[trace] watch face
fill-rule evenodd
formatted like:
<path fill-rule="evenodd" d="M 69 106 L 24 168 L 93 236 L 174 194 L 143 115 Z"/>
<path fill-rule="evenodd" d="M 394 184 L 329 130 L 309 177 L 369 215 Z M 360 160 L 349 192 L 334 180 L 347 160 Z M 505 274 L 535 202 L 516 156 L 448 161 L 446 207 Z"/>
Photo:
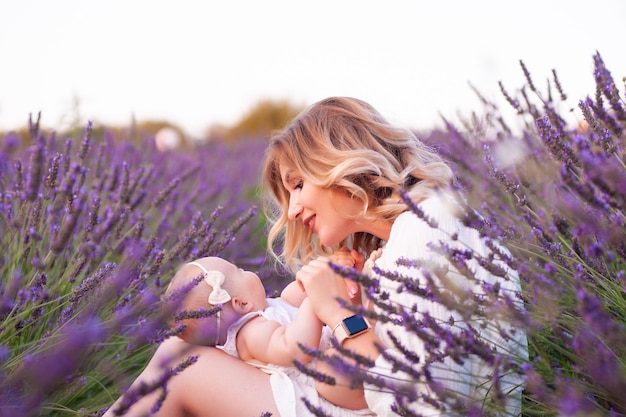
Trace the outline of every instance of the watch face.
<path fill-rule="evenodd" d="M 368 329 L 368 325 L 366 321 L 360 316 L 355 315 L 345 319 L 343 322 L 349 334 L 352 335 L 359 333 Z"/>

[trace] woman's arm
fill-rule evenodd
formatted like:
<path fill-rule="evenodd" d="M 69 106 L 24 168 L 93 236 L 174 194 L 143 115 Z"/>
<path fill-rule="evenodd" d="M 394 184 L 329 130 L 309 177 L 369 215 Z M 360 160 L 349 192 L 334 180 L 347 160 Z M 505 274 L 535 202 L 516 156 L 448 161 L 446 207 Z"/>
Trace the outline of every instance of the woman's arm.
<path fill-rule="evenodd" d="M 321 257 L 302 267 L 300 271 L 296 274 L 296 278 L 304 287 L 311 304 L 317 317 L 332 329 L 339 323 L 353 314 L 349 309 L 342 307 L 338 301 L 340 299 L 349 304 L 351 298 L 347 291 L 346 284 L 343 277 L 332 270 L 329 264 L 329 258 Z M 356 353 L 374 360 L 381 354 L 376 345 L 382 342 L 371 329 L 353 338 L 347 338 L 342 345 Z"/>
<path fill-rule="evenodd" d="M 237 337 L 237 349 L 240 356 L 243 360 L 256 360 L 266 363 L 288 366 L 292 366 L 294 361 L 308 362 L 312 359 L 299 346 L 299 343 L 312 348 L 318 348 L 321 336 L 322 322 L 317 318 L 309 300 L 305 298 L 301 304 L 293 321 L 282 327 L 278 322 L 259 317 L 252 320 L 241 328 Z"/>

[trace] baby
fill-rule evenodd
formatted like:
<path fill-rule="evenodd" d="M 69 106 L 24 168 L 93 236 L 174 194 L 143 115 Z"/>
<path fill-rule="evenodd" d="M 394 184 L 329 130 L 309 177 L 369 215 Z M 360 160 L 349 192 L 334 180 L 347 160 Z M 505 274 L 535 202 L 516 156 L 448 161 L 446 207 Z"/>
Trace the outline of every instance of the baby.
<path fill-rule="evenodd" d="M 260 368 L 271 375 L 275 398 L 282 415 L 311 415 L 299 399 L 305 397 L 314 404 L 324 407 L 334 415 L 357 416 L 374 415 L 366 408 L 362 390 L 352 389 L 338 385 L 315 384 L 313 378 L 305 375 L 294 366 L 294 360 L 304 364 L 310 363 L 312 358 L 303 351 L 299 345 L 325 350 L 330 347 L 330 332 L 316 316 L 306 295 L 295 281 L 286 286 L 279 298 L 267 298 L 261 279 L 252 272 L 243 270 L 221 258 L 207 257 L 185 264 L 175 275 L 166 292 L 166 300 L 179 300 L 177 310 L 190 313 L 219 307 L 220 311 L 207 317 L 193 318 L 193 314 L 176 315 L 170 323 L 173 327 L 185 325 L 179 337 L 190 343 L 214 346 Z M 350 253 L 344 251 L 333 254 L 332 261 L 340 265 L 353 266 L 356 260 Z M 358 295 L 358 288 L 351 282 L 348 293 Z M 193 284 L 201 276 L 203 281 Z M 336 375 L 338 381 L 342 380 L 341 375 Z"/>

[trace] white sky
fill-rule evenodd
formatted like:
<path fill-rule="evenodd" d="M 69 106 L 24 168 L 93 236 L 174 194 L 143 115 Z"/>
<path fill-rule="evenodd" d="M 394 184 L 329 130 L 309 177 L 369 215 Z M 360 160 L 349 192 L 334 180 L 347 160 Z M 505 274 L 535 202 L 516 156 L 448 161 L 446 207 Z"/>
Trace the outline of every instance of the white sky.
<path fill-rule="evenodd" d="M 391 120 L 408 127 L 429 128 L 441 125 L 439 112 L 454 120 L 458 111 L 464 114 L 481 108 L 468 83 L 475 85 L 486 97 L 501 102 L 497 83 L 500 79 L 511 93 L 524 83 L 518 60 L 523 59 L 539 88 L 555 67 L 573 108 L 582 97 L 593 94 L 592 57 L 597 49 L 623 92 L 622 76 L 626 75 L 626 0 L 377 0 L 216 0 L 0 0 L 0 132 L 26 124 L 29 113 L 42 112 L 43 127 L 59 129 L 72 120 L 74 101 L 78 99 L 81 119 L 110 124 L 128 124 L 134 114 L 135 120 L 166 120 L 179 125 L 194 137 L 202 134 L 211 124 L 235 122 L 260 99 L 289 99 L 295 104 L 308 104 L 330 95 L 349 95 L 367 100 Z"/>

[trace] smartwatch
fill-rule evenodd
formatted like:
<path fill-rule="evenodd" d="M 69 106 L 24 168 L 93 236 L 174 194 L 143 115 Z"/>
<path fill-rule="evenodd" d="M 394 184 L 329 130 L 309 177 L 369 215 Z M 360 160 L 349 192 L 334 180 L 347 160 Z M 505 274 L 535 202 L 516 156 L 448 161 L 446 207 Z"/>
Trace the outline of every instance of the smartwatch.
<path fill-rule="evenodd" d="M 337 324 L 333 329 L 332 334 L 337 340 L 340 347 L 346 339 L 351 338 L 363 333 L 372 327 L 367 320 L 363 317 L 359 315 L 353 315 L 346 318 L 342 321 Z"/>

